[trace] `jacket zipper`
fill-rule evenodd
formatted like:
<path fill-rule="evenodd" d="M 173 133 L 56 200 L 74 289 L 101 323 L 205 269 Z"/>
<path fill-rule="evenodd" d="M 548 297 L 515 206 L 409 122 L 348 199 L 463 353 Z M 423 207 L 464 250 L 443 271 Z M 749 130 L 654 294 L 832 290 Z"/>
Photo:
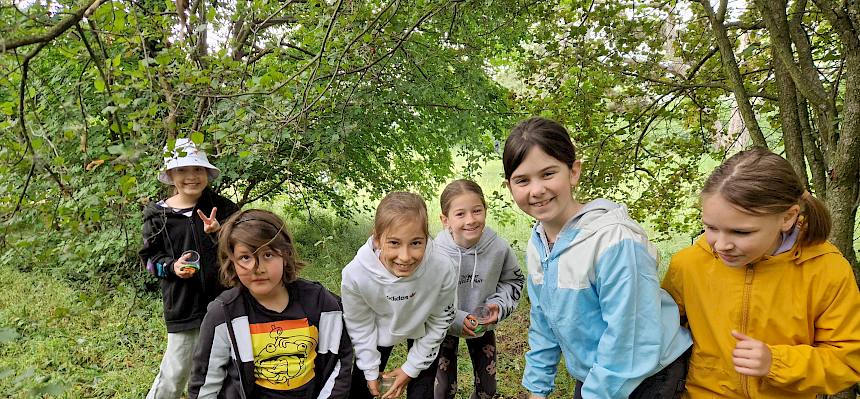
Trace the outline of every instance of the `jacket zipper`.
<path fill-rule="evenodd" d="M 189 219 L 188 218 L 196 251 L 200 252 L 201 248 L 198 235 L 197 235 L 195 227 L 194 218 L 197 209 L 196 205 L 192 211 L 192 215 Z M 200 268 L 196 274 L 196 276 L 200 281 L 201 287 L 201 291 L 205 298 L 206 290 L 205 280 L 203 277 L 203 266 L 202 257 L 201 255 L 200 264 Z"/>
<path fill-rule="evenodd" d="M 742 309 L 741 332 L 744 334 L 748 334 L 749 309 L 750 307 L 752 285 L 755 271 L 752 265 L 747 265 L 746 267 Z M 741 380 L 741 387 L 745 397 L 750 397 L 749 384 L 749 377 L 745 375 L 741 374 L 740 378 Z"/>

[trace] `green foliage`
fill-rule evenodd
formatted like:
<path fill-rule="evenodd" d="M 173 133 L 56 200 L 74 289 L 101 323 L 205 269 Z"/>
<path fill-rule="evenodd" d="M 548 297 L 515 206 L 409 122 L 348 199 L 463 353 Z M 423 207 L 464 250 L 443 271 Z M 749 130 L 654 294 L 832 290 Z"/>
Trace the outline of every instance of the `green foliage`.
<path fill-rule="evenodd" d="M 20 265 L 61 268 L 72 278 L 87 278 L 107 270 L 128 278 L 138 244 L 141 206 L 168 193 L 154 178 L 162 164 L 163 146 L 171 147 L 176 137 L 188 137 L 205 148 L 223 173 L 213 186 L 242 204 L 286 193 L 292 213 L 314 206 L 335 210 L 343 218 L 359 210 L 358 193 L 377 198 L 390 190 L 407 189 L 427 194 L 453 174 L 453 156 L 462 155 L 473 170 L 492 154 L 493 143 L 513 121 L 504 90 L 484 73 L 485 52 L 517 40 L 516 24 L 496 24 L 518 2 L 500 2 L 484 13 L 464 12 L 479 3 L 463 2 L 327 2 L 204 4 L 182 22 L 176 17 L 175 3 L 146 0 L 141 3 L 106 2 L 41 48 L 33 44 L 0 54 L 0 145 L 0 246 L 7 252 L 0 260 L 23 259 Z M 12 38 L 35 36 L 76 10 L 76 4 L 56 3 L 56 10 L 37 4 L 0 8 L 0 21 L 13 22 Z M 26 69 L 21 59 L 30 55 Z"/>
<path fill-rule="evenodd" d="M 702 119 L 685 119 L 698 103 L 681 95 L 678 89 L 663 89 L 648 86 L 633 76 L 640 73 L 652 73 L 658 60 L 661 38 L 650 32 L 659 32 L 665 17 L 655 5 L 626 2 L 602 2 L 598 7 L 589 2 L 547 2 L 531 10 L 538 17 L 520 46 L 496 57 L 497 74 L 516 95 L 516 106 L 530 114 L 540 114 L 560 121 L 568 127 L 584 164 L 577 196 L 582 201 L 603 197 L 627 204 L 634 218 L 652 224 L 661 240 L 678 233 L 690 234 L 695 228 L 697 215 L 689 199 L 700 186 L 701 172 L 697 165 L 710 157 L 708 128 Z"/>

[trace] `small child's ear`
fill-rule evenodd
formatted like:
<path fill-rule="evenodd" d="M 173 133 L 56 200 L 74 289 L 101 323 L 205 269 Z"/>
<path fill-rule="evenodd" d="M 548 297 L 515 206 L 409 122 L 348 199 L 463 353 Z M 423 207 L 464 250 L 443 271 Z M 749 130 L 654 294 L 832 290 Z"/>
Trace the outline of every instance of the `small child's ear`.
<path fill-rule="evenodd" d="M 373 231 L 372 234 L 372 243 L 374 248 L 377 249 L 381 248 L 380 241 L 376 232 L 377 231 Z"/>
<path fill-rule="evenodd" d="M 444 214 L 440 214 L 440 220 L 443 226 L 443 228 L 447 229 L 449 227 L 448 224 L 448 218 Z"/>
<path fill-rule="evenodd" d="M 797 222 L 798 218 L 800 214 L 800 206 L 796 204 L 790 207 L 783 215 L 781 230 L 783 232 L 787 232 L 794 228 Z"/>

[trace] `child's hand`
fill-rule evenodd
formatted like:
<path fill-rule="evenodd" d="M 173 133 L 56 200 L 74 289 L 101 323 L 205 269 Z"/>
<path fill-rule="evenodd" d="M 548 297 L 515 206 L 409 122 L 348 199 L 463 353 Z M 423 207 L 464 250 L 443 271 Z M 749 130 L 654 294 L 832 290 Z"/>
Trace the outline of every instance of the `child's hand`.
<path fill-rule="evenodd" d="M 380 394 L 379 390 L 380 386 L 380 382 L 377 378 L 376 380 L 368 380 L 367 383 L 368 389 L 370 393 L 373 397 L 378 397 Z"/>
<path fill-rule="evenodd" d="M 737 341 L 735 348 L 732 353 L 732 358 L 735 370 L 740 373 L 749 376 L 761 377 L 765 376 L 769 373 L 772 362 L 772 354 L 770 348 L 763 342 L 747 336 L 739 332 L 732 330 L 731 334 Z"/>
<path fill-rule="evenodd" d="M 500 309 L 499 305 L 494 303 L 490 304 L 485 305 L 485 306 L 490 309 L 491 313 L 487 320 L 484 324 L 491 324 L 496 323 L 499 321 Z"/>
<path fill-rule="evenodd" d="M 198 216 L 202 219 L 204 228 L 204 232 L 209 234 L 218 232 L 221 226 L 215 215 L 216 215 L 217 207 L 213 207 L 208 218 L 199 208 L 197 211 Z"/>
<path fill-rule="evenodd" d="M 395 381 L 392 385 L 387 392 L 382 393 L 381 399 L 393 399 L 397 398 L 402 395 L 411 379 L 400 367 L 390 372 L 383 374 L 383 377 L 395 377 Z"/>
<path fill-rule="evenodd" d="M 462 335 L 465 336 L 476 336 L 474 330 L 478 325 L 477 319 L 473 315 L 469 314 L 464 320 L 463 324 Z"/>
<path fill-rule="evenodd" d="M 195 269 L 190 267 L 186 267 L 187 264 L 186 261 L 191 255 L 191 253 L 187 253 L 174 262 L 173 267 L 174 272 L 177 277 L 185 279 L 192 277 L 196 271 Z"/>

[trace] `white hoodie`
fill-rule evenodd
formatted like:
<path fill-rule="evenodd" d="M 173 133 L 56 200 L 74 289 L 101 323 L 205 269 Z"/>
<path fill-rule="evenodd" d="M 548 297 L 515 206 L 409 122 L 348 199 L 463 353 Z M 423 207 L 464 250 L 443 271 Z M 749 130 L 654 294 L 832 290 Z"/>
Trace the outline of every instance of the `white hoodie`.
<path fill-rule="evenodd" d="M 423 259 L 413 274 L 403 278 L 396 277 L 384 267 L 374 250 L 372 236 L 358 251 L 354 259 L 343 269 L 341 291 L 346 326 L 355 350 L 356 366 L 363 371 L 367 381 L 378 379 L 381 360 L 377 346 L 388 347 L 412 338 L 413 344 L 401 369 L 413 379 L 430 366 L 437 356 L 440 345 L 453 320 L 456 300 L 457 278 L 455 267 L 449 257 L 442 256 L 432 240 L 428 239 Z"/>

